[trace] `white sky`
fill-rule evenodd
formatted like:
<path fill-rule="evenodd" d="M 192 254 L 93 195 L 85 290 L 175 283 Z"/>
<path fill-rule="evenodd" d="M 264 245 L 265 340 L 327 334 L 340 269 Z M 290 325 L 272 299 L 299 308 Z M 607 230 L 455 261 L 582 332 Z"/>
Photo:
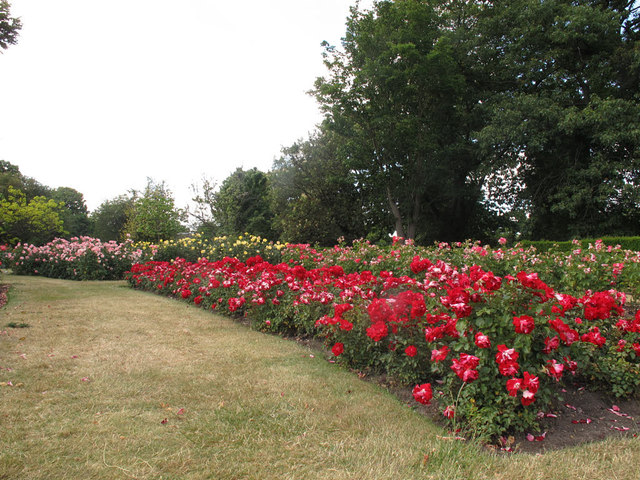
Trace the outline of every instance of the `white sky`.
<path fill-rule="evenodd" d="M 321 118 L 315 99 L 305 93 L 312 88 L 316 77 L 325 74 L 320 43 L 324 40 L 337 46 L 344 35 L 346 18 L 355 0 L 10 0 L 12 16 L 21 17 L 23 25 L 18 42 L 0 54 L 0 158 L 18 166 L 21 172 L 50 187 L 67 186 L 82 192 L 90 211 L 103 201 L 145 186 L 147 177 L 167 184 L 181 208 L 191 200 L 190 184 L 200 183 L 203 175 L 219 183 L 238 167 L 268 171 L 283 146 L 287 146 L 312 131 Z M 360 7 L 372 5 L 370 1 L 363 1 Z"/>

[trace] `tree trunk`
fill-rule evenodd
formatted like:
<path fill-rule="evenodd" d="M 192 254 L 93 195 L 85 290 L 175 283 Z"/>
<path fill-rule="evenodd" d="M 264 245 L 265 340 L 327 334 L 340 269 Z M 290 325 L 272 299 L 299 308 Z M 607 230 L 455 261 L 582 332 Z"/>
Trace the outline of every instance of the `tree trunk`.
<path fill-rule="evenodd" d="M 419 221 L 420 211 L 420 199 L 419 195 L 413 194 L 413 210 L 412 214 L 407 230 L 407 239 L 415 239 L 417 231 L 417 226 Z"/>
<path fill-rule="evenodd" d="M 386 189 L 387 197 L 389 204 L 391 210 L 395 220 L 395 232 L 397 236 L 405 238 L 405 236 L 403 224 L 402 217 L 401 213 L 397 205 L 393 199 L 391 193 L 390 189 L 387 185 Z"/>

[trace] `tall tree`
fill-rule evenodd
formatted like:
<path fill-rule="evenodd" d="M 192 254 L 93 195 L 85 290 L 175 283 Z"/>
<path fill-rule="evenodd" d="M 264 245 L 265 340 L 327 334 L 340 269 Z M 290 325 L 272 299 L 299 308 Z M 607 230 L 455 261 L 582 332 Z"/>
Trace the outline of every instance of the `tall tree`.
<path fill-rule="evenodd" d="M 155 242 L 173 239 L 186 230 L 182 222 L 185 216 L 181 209 L 176 208 L 172 193 L 166 186 L 164 182 L 156 183 L 152 179 L 148 179 L 147 185 L 141 195 L 135 191 L 132 205 L 124 231 L 130 235 L 134 241 L 144 241 Z"/>
<path fill-rule="evenodd" d="M 496 195 L 496 203 L 511 203 L 523 208 L 529 218 L 531 237 L 563 240 L 575 236 L 640 233 L 640 39 L 637 4 L 631 1 L 515 0 L 510 2 L 494 2 L 480 13 L 475 37 L 476 73 L 486 81 L 487 93 L 481 104 L 488 118 L 478 136 L 486 154 L 486 167 L 493 172 L 509 170 L 514 173 L 501 192 L 511 194 L 503 197 Z M 504 182 L 505 176 L 494 175 L 492 179 Z"/>
<path fill-rule="evenodd" d="M 367 236 L 374 223 L 371 214 L 380 210 L 367 207 L 358 188 L 354 177 L 342 157 L 342 139 L 336 134 L 330 131 L 318 131 L 307 140 L 298 142 L 291 146 L 283 149 L 283 155 L 274 162 L 270 175 L 271 183 L 271 199 L 275 223 L 281 231 L 280 240 L 295 243 L 316 243 L 327 246 L 334 245 L 338 238 L 343 237 L 347 242 Z"/>
<path fill-rule="evenodd" d="M 425 240 L 453 240 L 477 235 L 478 222 L 485 214 L 479 201 L 482 197 L 482 182 L 473 175 L 479 164 L 476 145 L 470 133 L 479 126 L 473 113 L 477 100 L 459 65 L 460 54 L 448 34 L 450 20 L 441 2 L 415 0 L 377 1 L 371 11 L 360 12 L 357 8 L 352 8 L 341 50 L 325 44 L 325 61 L 330 75 L 316 81 L 314 93 L 326 115 L 326 125 L 348 138 L 348 165 L 372 203 L 384 203 L 392 221 L 387 230 L 409 238 L 421 237 Z"/>
<path fill-rule="evenodd" d="M 0 164 L 0 197 L 8 198 L 10 187 L 21 192 L 27 203 L 39 197 L 43 197 L 55 201 L 60 207 L 59 214 L 63 222 L 64 231 L 70 236 L 87 235 L 90 231 L 90 222 L 83 194 L 70 187 L 60 187 L 53 189 L 40 183 L 36 180 L 21 173 L 19 167 L 1 159 Z"/>
<path fill-rule="evenodd" d="M 21 20 L 15 17 L 11 17 L 10 9 L 11 7 L 8 1 L 4 0 L 0 0 L 0 48 L 7 49 L 9 45 L 13 45 L 17 43 L 18 33 L 22 27 Z"/>
<path fill-rule="evenodd" d="M 0 197 L 0 243 L 7 243 L 13 245 L 19 242 L 40 245 L 52 240 L 56 237 L 64 235 L 63 222 L 61 218 L 61 205 L 51 199 L 39 196 L 28 200 L 25 194 L 9 185 L 6 197 Z"/>
<path fill-rule="evenodd" d="M 130 213 L 133 209 L 133 197 L 126 195 L 121 195 L 112 199 L 104 201 L 98 208 L 91 213 L 90 219 L 92 223 L 93 235 L 103 241 L 124 241 L 126 233 L 125 230 Z"/>
<path fill-rule="evenodd" d="M 63 222 L 65 231 L 67 231 L 69 236 L 81 236 L 90 234 L 90 222 L 86 205 L 83 194 L 72 188 L 68 187 L 59 187 L 52 191 L 51 198 L 55 201 L 60 204 L 62 208 L 61 215 Z"/>
<path fill-rule="evenodd" d="M 217 234 L 224 235 L 235 235 L 248 233 L 270 239 L 278 237 L 272 226 L 273 214 L 269 202 L 269 180 L 266 174 L 255 168 L 246 171 L 239 167 L 221 183 L 219 190 L 213 196 L 212 212 Z"/>
<path fill-rule="evenodd" d="M 188 214 L 195 220 L 195 227 L 194 229 L 208 237 L 215 236 L 217 229 L 215 219 L 215 202 L 216 184 L 215 180 L 203 177 L 201 181 L 201 185 L 195 184 L 190 185 L 194 196 L 192 200 L 195 204 L 195 208 L 188 210 Z"/>
<path fill-rule="evenodd" d="M 23 175 L 20 171 L 18 166 L 14 165 L 9 162 L 4 160 L 0 160 L 0 196 L 8 197 L 8 187 L 11 186 L 21 191 L 26 195 L 27 201 L 32 199 L 37 196 L 52 197 L 52 189 L 42 184 L 33 178 Z"/>

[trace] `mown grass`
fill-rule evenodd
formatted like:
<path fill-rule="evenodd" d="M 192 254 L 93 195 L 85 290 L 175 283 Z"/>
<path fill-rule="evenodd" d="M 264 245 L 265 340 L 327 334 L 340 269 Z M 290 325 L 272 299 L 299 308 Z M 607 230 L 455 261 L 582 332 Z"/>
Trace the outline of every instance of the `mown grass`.
<path fill-rule="evenodd" d="M 390 394 L 325 360 L 321 353 L 289 341 L 255 332 L 242 325 L 179 302 L 128 289 L 123 282 L 77 282 L 5 275 L 0 281 L 12 284 L 8 305 L 0 311 L 0 325 L 27 323 L 29 328 L 3 330 L 0 343 L 0 479 L 416 479 L 637 479 L 640 450 L 638 439 L 615 440 L 537 456 L 522 455 L 502 456 L 491 454 L 475 444 L 442 440 L 447 434 Z"/>

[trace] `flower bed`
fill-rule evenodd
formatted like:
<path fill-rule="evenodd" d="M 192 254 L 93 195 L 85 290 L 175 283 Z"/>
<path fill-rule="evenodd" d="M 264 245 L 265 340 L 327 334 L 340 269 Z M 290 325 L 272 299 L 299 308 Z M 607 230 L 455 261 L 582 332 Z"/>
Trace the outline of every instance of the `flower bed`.
<path fill-rule="evenodd" d="M 154 244 L 147 242 L 138 242 L 134 246 L 142 250 L 146 258 L 161 261 L 168 261 L 175 258 L 183 258 L 190 261 L 195 262 L 200 258 L 208 258 L 219 259 L 225 257 L 244 259 L 257 255 L 273 263 L 277 263 L 281 260 L 280 251 L 285 248 L 285 244 L 270 241 L 258 236 L 247 234 L 235 236 L 222 236 L 209 238 L 197 233 L 191 236 L 175 240 L 167 240 Z"/>
<path fill-rule="evenodd" d="M 69 240 L 63 239 L 56 239 L 49 243 L 42 246 L 36 246 L 28 244 L 19 244 L 15 247 L 5 251 L 6 267 L 11 268 L 15 274 L 30 275 L 39 275 L 56 278 L 79 280 L 109 280 L 122 279 L 131 266 L 142 259 L 142 250 L 134 248 L 130 240 L 121 243 L 113 242 L 102 242 L 98 239 L 87 237 L 75 237 Z"/>
<path fill-rule="evenodd" d="M 535 427 L 541 415 L 548 411 L 561 381 L 578 376 L 594 388 L 605 387 L 621 398 L 637 393 L 640 382 L 640 314 L 625 315 L 627 295 L 619 290 L 621 285 L 636 293 L 637 254 L 597 244 L 587 252 L 575 252 L 562 256 L 553 251 L 545 255 L 519 248 L 494 250 L 474 244 L 440 245 L 431 249 L 420 249 L 401 241 L 388 250 L 362 242 L 320 251 L 300 244 L 281 249 L 282 263 L 273 264 L 256 255 L 243 262 L 230 256 L 217 261 L 188 262 L 183 259 L 134 265 L 128 277 L 130 285 L 183 299 L 202 307 L 249 318 L 255 328 L 266 331 L 320 336 L 339 361 L 355 369 L 384 373 L 414 386 L 415 401 L 427 403 L 435 396 L 444 416 L 457 428 L 462 427 L 478 435 L 497 436 L 507 431 L 524 431 Z"/>

